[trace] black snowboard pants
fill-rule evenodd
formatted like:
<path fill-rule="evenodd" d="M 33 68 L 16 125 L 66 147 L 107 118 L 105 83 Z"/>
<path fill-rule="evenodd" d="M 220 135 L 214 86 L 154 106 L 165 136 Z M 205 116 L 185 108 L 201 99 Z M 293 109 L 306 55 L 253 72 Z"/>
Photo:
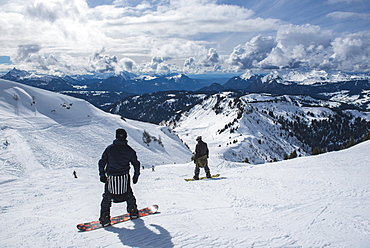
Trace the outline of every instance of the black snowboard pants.
<path fill-rule="evenodd" d="M 112 201 L 116 203 L 122 202 L 126 201 L 127 205 L 127 212 L 130 213 L 134 210 L 137 210 L 136 199 L 131 188 L 130 183 L 127 187 L 127 192 L 119 195 L 111 194 L 108 189 L 108 183 L 106 183 L 105 186 L 105 190 L 101 204 L 101 208 L 100 215 L 103 216 L 110 216 L 110 208 L 112 204 Z"/>

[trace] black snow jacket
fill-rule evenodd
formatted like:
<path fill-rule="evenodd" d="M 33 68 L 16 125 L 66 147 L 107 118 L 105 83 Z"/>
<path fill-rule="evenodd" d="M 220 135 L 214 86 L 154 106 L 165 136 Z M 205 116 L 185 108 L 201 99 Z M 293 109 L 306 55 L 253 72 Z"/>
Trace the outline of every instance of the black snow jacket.
<path fill-rule="evenodd" d="M 209 151 L 206 143 L 201 140 L 197 143 L 195 150 L 195 155 L 194 160 L 195 160 L 205 155 L 207 155 L 207 159 L 209 156 Z"/>
<path fill-rule="evenodd" d="M 116 175 L 124 175 L 129 173 L 130 167 L 130 162 L 134 167 L 134 175 L 140 175 L 140 163 L 137 158 L 136 152 L 127 144 L 127 140 L 121 140 L 117 139 L 112 142 L 114 143 L 107 147 L 103 153 L 101 158 L 98 163 L 99 167 L 99 175 L 109 175 L 107 176 Z"/>

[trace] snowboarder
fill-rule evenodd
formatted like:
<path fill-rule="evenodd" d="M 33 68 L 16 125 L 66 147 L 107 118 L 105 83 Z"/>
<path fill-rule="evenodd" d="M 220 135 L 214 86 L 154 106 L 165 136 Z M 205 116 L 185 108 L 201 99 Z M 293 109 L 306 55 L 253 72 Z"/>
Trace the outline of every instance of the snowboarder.
<path fill-rule="evenodd" d="M 130 183 L 130 176 L 129 172 L 130 168 L 130 162 L 134 168 L 134 175 L 132 179 L 133 183 L 137 184 L 140 173 L 140 163 L 137 158 L 136 152 L 127 143 L 127 132 L 123 129 L 116 129 L 116 138 L 111 145 L 108 146 L 103 153 L 101 158 L 98 163 L 99 165 L 99 173 L 101 182 L 105 183 L 105 189 L 102 201 L 99 221 L 104 226 L 110 225 L 110 209 L 112 201 L 116 203 L 126 201 L 127 205 L 127 211 L 130 215 L 131 218 L 138 218 L 139 214 L 136 203 L 136 199 L 133 193 Z"/>
<path fill-rule="evenodd" d="M 195 155 L 194 153 L 193 158 L 195 165 L 195 170 L 194 172 L 195 174 L 193 178 L 196 180 L 200 180 L 199 179 L 200 168 L 204 168 L 206 175 L 207 178 L 211 178 L 210 170 L 208 166 L 208 160 L 207 160 L 209 156 L 209 151 L 206 143 L 203 141 L 201 136 L 198 136 L 196 139 L 197 143 L 198 142 L 195 149 Z"/>
<path fill-rule="evenodd" d="M 74 178 L 78 178 L 77 175 L 76 171 L 73 171 Z"/>

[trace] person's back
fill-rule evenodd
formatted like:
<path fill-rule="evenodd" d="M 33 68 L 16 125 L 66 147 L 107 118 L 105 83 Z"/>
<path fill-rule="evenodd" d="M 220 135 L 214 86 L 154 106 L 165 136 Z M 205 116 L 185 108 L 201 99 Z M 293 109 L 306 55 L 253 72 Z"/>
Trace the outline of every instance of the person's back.
<path fill-rule="evenodd" d="M 101 159 L 99 161 L 99 165 L 100 175 L 104 174 L 104 171 L 108 175 L 119 175 L 128 174 L 130 169 L 130 161 L 134 167 L 135 171 L 140 171 L 140 163 L 137 159 L 136 152 L 128 145 L 127 140 L 117 139 L 113 141 L 113 144 L 109 145 L 104 152 Z"/>
<path fill-rule="evenodd" d="M 211 177 L 210 170 L 208 166 L 208 162 L 209 152 L 207 144 L 203 141 L 201 136 L 198 136 L 196 140 L 198 142 L 195 149 L 194 161 L 196 166 L 195 168 L 194 175 L 193 179 L 198 180 L 199 178 L 200 168 L 204 168 L 204 169 L 206 173 L 206 177 Z"/>
<path fill-rule="evenodd" d="M 209 152 L 208 147 L 206 143 L 202 140 L 200 140 L 202 139 L 198 140 L 198 142 L 196 146 L 195 155 L 195 159 L 197 159 L 201 157 L 206 155 L 208 158 Z"/>
<path fill-rule="evenodd" d="M 136 199 L 133 194 L 130 183 L 130 176 L 129 172 L 130 168 L 130 162 L 134 167 L 133 183 L 136 184 L 140 173 L 140 163 L 137 158 L 136 153 L 127 143 L 127 132 L 123 129 L 116 129 L 116 138 L 111 145 L 108 146 L 103 153 L 101 158 L 98 163 L 99 169 L 100 181 L 106 184 L 101 204 L 100 223 L 104 226 L 110 224 L 110 212 L 111 202 L 127 202 L 127 210 L 132 218 L 138 218 L 138 212 L 136 203 Z"/>

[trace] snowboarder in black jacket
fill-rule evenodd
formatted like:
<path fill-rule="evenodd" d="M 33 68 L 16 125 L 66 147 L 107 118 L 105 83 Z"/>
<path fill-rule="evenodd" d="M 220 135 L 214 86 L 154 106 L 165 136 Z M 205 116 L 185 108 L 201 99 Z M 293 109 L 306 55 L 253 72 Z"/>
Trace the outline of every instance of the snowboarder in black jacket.
<path fill-rule="evenodd" d="M 203 141 L 201 136 L 198 136 L 196 139 L 197 143 L 194 156 L 193 155 L 195 165 L 196 165 L 194 173 L 195 173 L 194 177 L 192 177 L 196 180 L 199 180 L 199 175 L 201 166 L 204 169 L 206 173 L 206 177 L 209 178 L 211 177 L 210 170 L 208 166 L 209 151 L 206 143 Z"/>
<path fill-rule="evenodd" d="M 139 216 L 136 203 L 136 199 L 131 188 L 130 181 L 130 176 L 129 172 L 130 168 L 130 162 L 134 168 L 133 184 L 137 184 L 140 173 L 140 163 L 137 158 L 136 152 L 127 144 L 127 132 L 123 129 L 116 129 L 116 138 L 111 145 L 108 146 L 103 153 L 101 158 L 98 163 L 99 169 L 100 181 L 106 184 L 101 205 L 100 217 L 99 220 L 102 225 L 105 226 L 110 224 L 110 212 L 111 202 L 122 202 L 126 201 L 127 205 L 127 210 L 131 217 L 132 218 L 138 218 Z"/>

